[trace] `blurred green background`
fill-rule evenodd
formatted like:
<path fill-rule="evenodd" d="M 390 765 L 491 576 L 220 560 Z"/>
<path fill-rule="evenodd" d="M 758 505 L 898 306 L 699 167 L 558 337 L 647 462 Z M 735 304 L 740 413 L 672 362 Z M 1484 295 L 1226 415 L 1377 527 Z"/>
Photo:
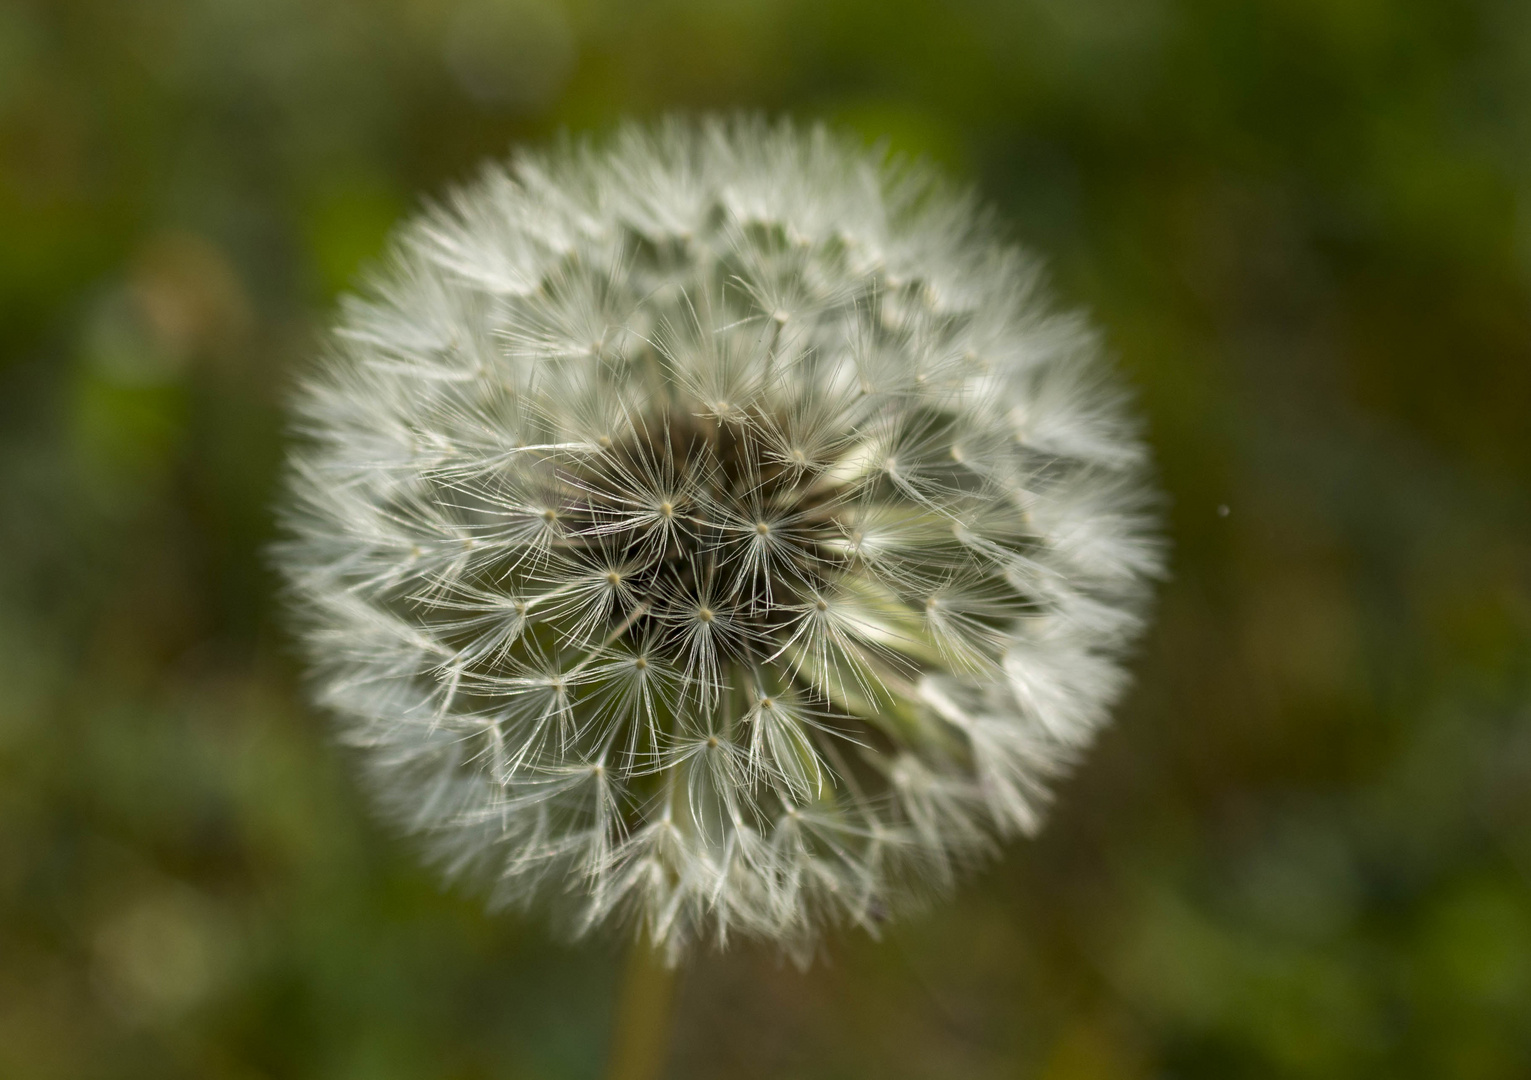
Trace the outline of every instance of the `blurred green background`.
<path fill-rule="evenodd" d="M 978 188 L 1049 262 L 1059 295 L 1094 312 L 1147 412 L 1170 507 L 1175 567 L 1119 720 L 1061 795 L 1052 825 L 942 906 L 875 941 L 844 935 L 806 975 L 753 948 L 699 959 L 683 973 L 671 1057 L 675 1077 L 1502 1078 L 1531 1076 L 1531 4 L 1521 0 L 569 0 L 0 0 L 0 1078 L 592 1078 L 602 1071 L 621 960 L 610 944 L 558 945 L 540 924 L 440 889 L 404 844 L 373 824 L 322 719 L 307 708 L 264 558 L 281 455 L 284 393 L 333 304 L 400 215 L 510 146 L 673 109 L 752 108 L 829 121 L 932 158 Z"/>

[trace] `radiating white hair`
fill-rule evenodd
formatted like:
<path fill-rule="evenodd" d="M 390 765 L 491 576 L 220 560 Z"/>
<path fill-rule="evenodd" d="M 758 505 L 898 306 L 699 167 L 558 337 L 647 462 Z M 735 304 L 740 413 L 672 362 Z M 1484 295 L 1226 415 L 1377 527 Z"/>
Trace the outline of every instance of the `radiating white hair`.
<path fill-rule="evenodd" d="M 518 156 L 404 226 L 364 299 L 348 301 L 328 354 L 303 384 L 280 561 L 304 627 L 319 696 L 369 765 L 383 806 L 455 872 L 487 876 L 501 901 L 547 900 L 580 931 L 621 919 L 678 957 L 692 941 L 750 934 L 810 957 L 824 923 L 878 924 L 913 900 L 942 891 L 1001 836 L 1038 829 L 1051 782 L 1089 742 L 1125 683 L 1119 657 L 1139 631 L 1148 581 L 1161 567 L 1143 448 L 1086 323 L 1047 308 L 1028 257 L 991 239 L 993 223 L 929 172 L 816 129 L 742 119 L 624 127 L 607 141 Z"/>

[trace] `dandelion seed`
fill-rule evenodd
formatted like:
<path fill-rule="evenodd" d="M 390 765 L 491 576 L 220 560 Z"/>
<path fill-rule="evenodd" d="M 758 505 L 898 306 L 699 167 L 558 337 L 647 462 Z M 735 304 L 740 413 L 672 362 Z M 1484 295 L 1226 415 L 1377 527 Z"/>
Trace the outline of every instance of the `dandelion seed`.
<path fill-rule="evenodd" d="M 996 838 L 1040 827 L 1050 787 L 1106 720 L 1160 555 L 1141 445 L 1086 327 L 1045 307 L 1029 259 L 992 241 L 984 216 L 926 172 L 813 130 L 742 120 L 624 128 L 609 145 L 518 157 L 403 228 L 366 298 L 348 303 L 327 355 L 303 386 L 280 560 L 304 626 L 319 695 L 369 764 L 381 805 L 406 828 L 427 835 L 448 872 L 482 875 L 504 902 L 547 901 L 575 931 L 636 922 L 674 958 L 696 942 L 755 936 L 806 960 L 828 924 L 878 925 L 987 856 Z"/>

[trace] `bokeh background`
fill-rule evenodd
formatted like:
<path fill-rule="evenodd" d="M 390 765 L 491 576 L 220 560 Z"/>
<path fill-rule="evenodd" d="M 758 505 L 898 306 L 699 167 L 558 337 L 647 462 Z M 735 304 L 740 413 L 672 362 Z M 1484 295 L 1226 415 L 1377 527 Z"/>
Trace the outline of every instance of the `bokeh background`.
<path fill-rule="evenodd" d="M 1483 1078 L 1531 1076 L 1531 6 L 1520 0 L 50 0 L 0 0 L 0 1078 L 581 1078 L 601 1075 L 622 961 L 610 944 L 560 945 L 533 921 L 439 888 L 403 844 L 370 821 L 347 764 L 307 706 L 266 563 L 290 375 L 314 348 L 333 303 L 403 213 L 509 147 L 667 111 L 742 107 L 830 122 L 939 162 L 997 206 L 1017 236 L 1045 255 L 1059 296 L 1094 312 L 1147 415 L 1169 504 L 1175 566 L 1118 721 L 1060 797 L 1052 825 L 942 906 L 875 941 L 847 935 L 807 974 L 752 948 L 700 959 L 682 975 L 670 1065 L 674 1077 Z"/>

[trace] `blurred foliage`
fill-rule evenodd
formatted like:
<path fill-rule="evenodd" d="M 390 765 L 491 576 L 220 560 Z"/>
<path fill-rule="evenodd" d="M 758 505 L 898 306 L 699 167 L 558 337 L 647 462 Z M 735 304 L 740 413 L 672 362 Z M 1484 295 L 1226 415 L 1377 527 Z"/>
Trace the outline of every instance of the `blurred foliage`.
<path fill-rule="evenodd" d="M 23 1078 L 591 1078 L 602 1069 L 619 961 L 612 944 L 557 945 L 539 924 L 439 889 L 404 844 L 378 830 L 303 693 L 265 562 L 289 373 L 314 349 L 328 309 L 400 214 L 513 144 L 672 109 L 754 108 L 835 122 L 939 161 L 977 187 L 1050 262 L 1060 296 L 1093 309 L 1145 406 L 1167 489 L 1176 560 L 1131 700 L 1060 800 L 1052 826 L 943 906 L 874 942 L 848 935 L 806 975 L 748 948 L 699 960 L 683 975 L 671 1064 L 682 1077 L 1486 1078 L 1531 1076 L 1531 141 L 1531 7 L 1522 0 L 445 0 L 0 0 L 0 1076 Z"/>

